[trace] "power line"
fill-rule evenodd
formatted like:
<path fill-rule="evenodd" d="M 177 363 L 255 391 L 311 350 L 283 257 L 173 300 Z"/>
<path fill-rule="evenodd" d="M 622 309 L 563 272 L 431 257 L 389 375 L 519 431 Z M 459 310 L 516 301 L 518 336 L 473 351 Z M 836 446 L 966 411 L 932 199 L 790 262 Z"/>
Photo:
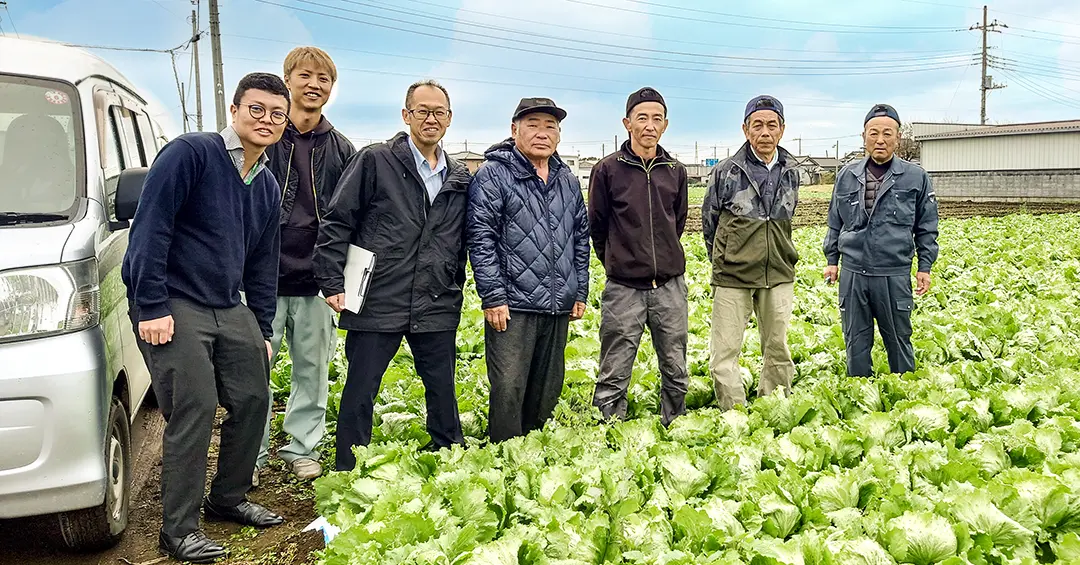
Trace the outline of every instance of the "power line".
<path fill-rule="evenodd" d="M 150 0 L 167 12 L 171 14 L 176 17 L 180 18 L 184 17 L 172 10 L 166 6 L 159 0 Z"/>
<path fill-rule="evenodd" d="M 671 63 L 671 56 L 690 57 L 728 61 L 749 61 L 754 63 L 738 62 L 725 64 L 732 67 L 761 68 L 760 62 L 779 63 L 769 66 L 774 69 L 806 70 L 800 66 L 785 66 L 790 63 L 809 63 L 847 66 L 852 61 L 834 60 L 802 60 L 720 55 L 647 48 L 635 48 L 628 53 L 552 45 L 549 40 L 565 42 L 574 45 L 588 45 L 619 49 L 623 46 L 584 39 L 565 37 L 456 19 L 457 24 L 488 30 L 534 37 L 547 41 L 533 41 L 514 39 L 515 42 L 547 48 L 553 48 L 608 56 L 625 57 Z M 434 15 L 424 14 L 359 0 L 338 0 L 344 3 L 446 23 L 447 18 Z M 920 57 L 886 61 L 874 61 L 869 68 L 898 68 L 888 63 L 907 62 L 909 66 L 922 66 L 929 62 L 946 63 L 956 59 L 957 55 L 944 57 Z M 313 0 L 296 0 L 301 2 L 335 10 L 412 25 L 421 25 L 414 21 L 398 19 L 320 3 Z M 470 32 L 466 32 L 478 37 L 506 41 L 506 37 Z M 709 61 L 691 61 L 679 60 L 680 63 L 697 64 L 707 64 Z M 662 57 L 643 55 L 642 52 L 666 55 Z M 866 63 L 859 61 L 863 68 L 868 68 Z M 832 70 L 831 66 L 822 69 Z"/>
<path fill-rule="evenodd" d="M 363 50 L 325 44 L 322 48 L 332 51 L 344 51 L 382 57 L 389 57 L 433 63 L 455 65 L 466 67 L 479 68 L 510 72 L 526 72 L 525 69 L 454 60 L 442 59 Z M 616 84 L 640 85 L 640 81 L 616 79 L 594 76 L 589 76 L 529 69 L 528 73 L 534 75 L 541 75 L 584 80 L 591 80 Z M 837 103 L 831 100 L 816 98 L 785 97 L 784 101 L 804 101 L 809 103 L 800 105 L 810 107 L 835 108 L 852 108 L 857 106 L 853 103 Z M 656 88 L 666 91 L 690 91 L 729 94 L 735 96 L 752 96 L 744 93 L 707 88 L 688 86 L 675 86 L 656 84 Z M 277 39 L 231 34 L 222 34 L 225 36 L 242 39 L 292 45 L 301 45 L 298 43 Z M 729 102 L 743 102 L 740 100 L 725 100 Z M 823 102 L 827 104 L 814 104 Z"/>
<path fill-rule="evenodd" d="M 619 92 L 573 87 L 555 87 L 549 84 L 531 84 L 458 77 L 450 76 L 434 76 L 430 78 L 446 82 L 455 82 L 534 89 L 541 89 L 615 96 L 625 96 L 626 92 Z M 338 70 L 351 72 L 387 76 L 394 76 L 415 79 L 418 73 L 412 73 L 374 69 L 353 68 L 338 66 Z M 735 100 L 672 95 L 666 97 L 667 99 L 714 103 L 718 102 L 727 103 L 743 103 L 743 100 Z M 225 57 L 231 60 L 278 64 L 275 60 L 241 57 Z M 838 109 L 851 109 L 851 106 L 834 106 Z M 837 138 L 834 136 L 827 139 L 833 140 Z"/>
<path fill-rule="evenodd" d="M 1074 70 L 1064 67 L 1057 67 L 1045 65 L 1022 62 L 1010 58 L 998 57 L 992 57 L 991 61 L 999 66 L 995 68 L 1007 68 L 1033 70 L 1044 73 L 1056 75 L 1066 79 L 1075 80 L 1080 80 L 1080 70 Z"/>
<path fill-rule="evenodd" d="M 571 3 L 624 12 L 648 15 L 653 17 L 657 17 L 722 25 L 733 25 L 741 27 L 746 27 L 786 31 L 844 33 L 853 34 L 868 33 L 868 30 L 823 29 L 805 28 L 797 28 L 756 24 L 736 23 L 685 16 L 680 16 L 673 14 L 632 9 L 621 6 L 614 6 L 596 3 L 585 0 L 564 0 Z M 876 34 L 906 34 L 919 33 L 951 33 L 964 30 L 960 29 L 944 28 L 931 31 L 921 31 L 899 30 L 895 28 L 883 27 L 872 32 Z M 636 2 L 639 3 L 648 4 L 648 2 Z M 814 24 L 818 25 L 829 25 L 827 24 Z"/>
<path fill-rule="evenodd" d="M 899 34 L 904 30 L 911 31 L 934 32 L 947 32 L 958 31 L 954 28 L 926 26 L 884 26 L 830 23 L 826 22 L 804 22 L 792 20 L 735 14 L 676 6 L 643 0 L 623 0 L 632 3 L 661 8 L 665 10 L 688 12 L 734 18 L 804 25 L 826 26 L 865 30 L 891 30 Z M 574 0 L 567 0 L 573 3 L 588 4 L 585 2 Z M 767 28 L 771 29 L 789 29 L 787 28 Z M 596 5 L 600 7 L 608 7 L 610 6 Z M 820 30 L 824 31 L 834 31 L 832 30 Z"/>
<path fill-rule="evenodd" d="M 505 15 L 466 9 L 423 0 L 403 0 L 415 4 L 438 8 L 454 12 L 455 16 L 462 13 L 479 15 L 485 18 L 496 18 L 502 20 L 521 22 L 534 26 L 538 24 L 550 27 L 595 35 L 600 34 L 637 40 L 641 39 L 641 35 L 573 26 L 560 23 L 540 22 L 533 20 Z M 797 49 L 757 46 L 750 47 L 729 45 L 661 37 L 652 39 L 661 42 L 701 46 L 716 49 L 737 49 L 742 50 L 805 53 L 838 54 L 851 55 L 851 50 L 831 50 Z M 936 50 L 906 50 L 900 53 L 913 55 L 946 54 L 954 54 L 955 52 Z M 863 55 L 880 55 L 881 53 L 864 52 Z"/>
<path fill-rule="evenodd" d="M 52 42 L 69 47 L 88 49 L 109 50 L 118 51 L 155 53 L 170 54 L 185 49 L 190 40 L 174 48 L 170 49 L 137 48 L 129 47 L 122 47 L 71 43 L 65 42 Z"/>
<path fill-rule="evenodd" d="M 371 26 L 445 40 L 563 58 L 593 62 L 615 64 L 640 68 L 652 68 L 700 73 L 753 75 L 762 76 L 858 76 L 932 71 L 959 68 L 967 63 L 951 63 L 940 62 L 934 65 L 922 65 L 910 68 L 893 66 L 880 70 L 841 72 L 821 72 L 832 69 L 823 69 L 813 72 L 793 72 L 789 70 L 759 71 L 728 70 L 709 67 L 693 67 L 673 66 L 669 64 L 651 64 L 633 60 L 627 61 L 599 58 L 594 55 L 606 55 L 611 54 L 592 50 L 569 47 L 553 46 L 543 43 L 515 39 L 516 44 L 533 44 L 590 54 L 595 56 L 574 55 L 521 47 L 514 45 L 503 45 L 459 37 L 448 36 L 426 31 L 415 30 L 308 9 L 284 4 L 268 0 L 256 0 L 257 2 L 293 10 Z M 311 0 L 298 0 L 299 2 L 356 14 L 413 25 L 423 25 L 413 22 L 320 4 Z M 505 38 L 471 32 L 467 32 L 470 36 L 487 37 L 503 41 L 510 41 Z M 613 54 L 622 57 L 644 58 L 640 56 Z M 678 61 L 684 63 L 694 63 L 686 61 Z"/>
<path fill-rule="evenodd" d="M 641 52 L 709 59 L 779 63 L 812 63 L 832 65 L 844 65 L 852 63 L 867 63 L 882 64 L 902 62 L 917 62 L 924 65 L 928 60 L 941 59 L 954 59 L 960 56 L 966 56 L 966 53 L 949 52 L 938 56 L 927 56 L 849 60 L 839 59 L 810 59 L 770 58 L 726 55 L 636 47 L 632 51 L 632 57 L 663 61 L 669 61 L 669 57 L 642 57 Z M 524 30 L 455 19 L 456 23 L 478 28 L 579 44 L 592 45 L 611 48 L 622 48 L 622 46 L 604 42 L 593 41 L 585 39 L 551 35 Z M 337 0 L 344 3 L 362 6 L 394 13 L 417 16 L 445 23 L 446 17 L 426 14 L 418 14 L 413 11 L 399 9 L 393 6 L 387 7 L 386 3 L 356 0 Z M 358 12 L 334 6 L 322 6 L 362 15 L 371 15 L 364 12 Z M 732 62 L 731 66 L 751 67 L 758 68 L 759 65 L 736 64 Z M 598 52 L 605 55 L 626 56 L 622 53 Z M 549 47 L 564 48 L 560 46 L 552 46 L 548 43 L 529 43 Z M 420 4 L 440 6 L 439 5 L 416 0 L 408 0 Z M 502 40 L 507 38 L 480 35 Z M 686 61 L 692 63 L 699 63 L 699 61 Z M 416 22 L 402 22 L 412 24 Z"/>
<path fill-rule="evenodd" d="M 1065 21 L 1019 13 L 994 9 L 995 13 L 1003 14 L 1025 19 L 1044 21 L 1060 24 L 1076 26 L 1080 26 L 1080 24 L 1073 23 Z M 949 7 L 958 8 L 966 10 L 979 10 L 982 6 L 974 6 L 944 3 L 935 1 L 919 0 L 899 0 L 906 3 L 926 5 L 936 7 Z"/>
<path fill-rule="evenodd" d="M 1047 100 L 1074 109 L 1080 109 L 1080 100 L 1076 100 L 1059 95 L 1011 71 L 1003 70 L 1009 77 L 1015 80 L 1022 88 Z"/>
<path fill-rule="evenodd" d="M 0 1 L 0 6 L 3 6 L 4 10 L 8 17 L 8 21 L 11 25 L 12 29 L 15 33 L 17 38 L 22 39 L 18 32 L 13 18 L 8 7 L 8 3 L 5 1 Z"/>

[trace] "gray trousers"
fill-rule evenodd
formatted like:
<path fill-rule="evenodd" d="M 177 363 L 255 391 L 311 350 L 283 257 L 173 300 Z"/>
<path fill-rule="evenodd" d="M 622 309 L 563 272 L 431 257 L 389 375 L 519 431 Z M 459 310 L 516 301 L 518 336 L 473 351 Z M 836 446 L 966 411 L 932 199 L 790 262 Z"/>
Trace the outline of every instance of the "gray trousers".
<path fill-rule="evenodd" d="M 213 309 L 180 299 L 171 299 L 175 331 L 172 341 L 155 347 L 139 339 L 140 349 L 151 375 L 153 389 L 166 423 L 163 438 L 161 489 L 164 534 L 181 538 L 198 529 L 205 482 L 208 454 L 217 406 L 223 406 L 228 414 L 221 426 L 218 468 L 210 488 L 209 498 L 218 505 L 234 506 L 243 501 L 250 488 L 269 399 L 269 362 L 263 337 L 252 312 L 243 304 L 227 309 Z"/>
<path fill-rule="evenodd" d="M 911 318 L 914 302 L 910 275 L 888 276 L 868 276 L 841 269 L 839 284 L 839 304 L 846 349 L 848 374 L 852 376 L 870 376 L 873 371 L 871 354 L 874 341 L 874 325 L 875 319 L 884 343 L 892 373 L 907 373 L 915 370 L 914 350 L 911 341 L 912 331 Z"/>
<path fill-rule="evenodd" d="M 275 360 L 278 356 L 283 338 L 287 337 L 289 353 L 292 364 L 290 388 L 283 425 L 284 432 L 292 439 L 276 453 L 287 463 L 303 458 L 318 460 L 321 454 L 316 450 L 325 433 L 325 417 L 328 399 L 328 380 L 329 364 L 336 346 L 336 332 L 333 312 L 322 297 L 316 296 L 278 297 L 276 314 L 273 324 L 274 335 L 271 341 Z M 260 468 L 266 465 L 269 455 L 270 424 L 273 414 L 273 403 L 271 400 L 257 464 Z"/>
<path fill-rule="evenodd" d="M 688 386 L 687 360 L 688 316 L 687 288 L 684 276 L 678 276 L 657 289 L 639 290 L 608 280 L 602 295 L 602 311 L 600 331 L 601 348 L 599 374 L 592 402 L 605 417 L 625 418 L 627 410 L 627 395 L 634 363 L 645 327 L 649 328 L 661 375 L 660 410 L 662 423 L 666 426 L 676 417 L 685 411 L 685 398 Z"/>
<path fill-rule="evenodd" d="M 565 373 L 564 357 L 569 325 L 569 315 L 554 315 L 512 311 L 505 331 L 498 332 L 485 322 L 485 354 L 490 390 L 488 431 L 491 442 L 498 442 L 542 428 L 552 414 L 561 394 Z"/>

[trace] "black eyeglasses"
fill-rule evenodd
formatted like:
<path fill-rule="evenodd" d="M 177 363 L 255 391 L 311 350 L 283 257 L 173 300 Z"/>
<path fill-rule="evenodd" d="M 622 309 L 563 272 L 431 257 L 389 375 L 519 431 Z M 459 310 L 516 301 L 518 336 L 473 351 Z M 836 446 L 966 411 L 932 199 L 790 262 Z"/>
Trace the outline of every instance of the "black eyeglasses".
<path fill-rule="evenodd" d="M 451 116 L 452 112 L 447 109 L 442 109 L 430 110 L 421 108 L 417 109 L 408 110 L 408 112 L 412 117 L 420 119 L 422 121 L 426 121 L 428 117 L 433 116 L 439 121 L 443 122 Z"/>
<path fill-rule="evenodd" d="M 258 104 L 240 104 L 240 106 L 247 106 L 249 110 L 249 113 L 253 119 L 260 120 L 266 115 L 267 111 L 264 107 Z M 270 112 L 270 120 L 272 124 L 277 125 L 285 124 L 288 120 L 288 116 L 285 112 L 278 110 Z"/>

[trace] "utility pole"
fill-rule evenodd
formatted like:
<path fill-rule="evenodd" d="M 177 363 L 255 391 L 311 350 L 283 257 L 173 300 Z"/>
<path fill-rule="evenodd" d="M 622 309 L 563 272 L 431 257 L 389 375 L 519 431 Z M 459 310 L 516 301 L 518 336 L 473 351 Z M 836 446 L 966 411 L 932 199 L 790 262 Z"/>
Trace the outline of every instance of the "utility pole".
<path fill-rule="evenodd" d="M 998 28 L 1007 28 L 1008 26 L 995 20 L 988 24 L 988 8 L 984 4 L 983 11 L 983 18 L 982 25 L 976 24 L 968 29 L 976 29 L 981 30 L 982 34 L 981 66 L 982 70 L 981 74 L 980 91 L 981 102 L 980 119 L 980 124 L 985 126 L 986 120 L 986 97 L 989 90 L 1004 88 L 1006 85 L 997 85 L 993 84 L 993 77 L 987 75 L 988 63 L 988 54 L 987 33 L 991 31 L 1001 33 Z"/>
<path fill-rule="evenodd" d="M 698 143 L 699 142 L 695 141 L 695 156 L 694 163 L 696 164 L 700 164 L 698 152 Z"/>
<path fill-rule="evenodd" d="M 602 144 L 601 158 L 605 157 L 606 155 L 606 144 Z"/>
<path fill-rule="evenodd" d="M 618 143 L 618 137 L 617 133 L 614 137 L 614 141 L 613 152 L 618 151 L 619 144 Z"/>
<path fill-rule="evenodd" d="M 717 159 L 717 147 L 715 144 L 713 147 L 713 159 Z"/>
<path fill-rule="evenodd" d="M 836 164 L 834 167 L 834 180 L 836 175 L 838 175 L 839 167 L 839 141 L 838 139 L 835 146 L 836 152 Z"/>
<path fill-rule="evenodd" d="M 200 66 L 198 43 L 201 34 L 198 29 L 199 24 L 197 12 L 194 8 L 192 11 L 192 40 L 193 54 L 196 107 L 196 121 L 197 131 L 203 131 L 203 118 L 201 88 Z M 199 0 L 193 0 L 193 3 L 197 5 Z"/>
<path fill-rule="evenodd" d="M 798 141 L 798 155 L 801 156 L 803 155 L 801 148 L 801 143 L 802 139 L 801 137 L 799 138 L 793 138 L 794 141 Z"/>
<path fill-rule="evenodd" d="M 216 119 L 217 131 L 223 130 L 226 126 L 225 92 L 223 82 L 223 72 L 220 39 L 218 0 L 209 0 L 209 17 L 213 65 Z"/>

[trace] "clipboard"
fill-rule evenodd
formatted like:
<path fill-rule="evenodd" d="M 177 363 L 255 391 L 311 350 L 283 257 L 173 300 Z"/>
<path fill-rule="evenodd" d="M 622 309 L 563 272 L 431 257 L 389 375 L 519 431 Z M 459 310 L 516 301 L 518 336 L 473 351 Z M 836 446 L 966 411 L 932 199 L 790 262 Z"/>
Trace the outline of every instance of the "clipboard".
<path fill-rule="evenodd" d="M 344 272 L 345 302 L 344 309 L 356 314 L 360 313 L 364 305 L 369 285 L 374 273 L 376 255 L 371 251 L 355 245 L 349 244 Z"/>

